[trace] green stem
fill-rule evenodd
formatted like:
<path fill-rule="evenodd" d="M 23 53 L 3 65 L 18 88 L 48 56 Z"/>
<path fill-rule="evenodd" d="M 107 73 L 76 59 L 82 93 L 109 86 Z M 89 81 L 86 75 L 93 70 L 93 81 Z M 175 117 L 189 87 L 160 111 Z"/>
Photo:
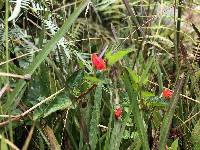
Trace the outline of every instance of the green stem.
<path fill-rule="evenodd" d="M 178 16 L 176 30 L 175 46 L 175 55 L 176 69 L 176 76 L 177 74 L 176 81 L 179 77 L 179 69 L 180 71 L 179 60 L 178 55 L 180 44 L 180 35 L 181 21 L 182 10 L 181 3 L 182 5 L 182 0 L 179 0 L 178 11 Z"/>
<path fill-rule="evenodd" d="M 9 50 L 8 47 L 9 49 L 8 44 L 8 20 L 9 8 L 9 4 L 8 0 L 6 0 L 6 7 L 5 22 L 5 41 L 6 55 L 6 61 L 10 60 L 9 59 Z M 6 72 L 9 73 L 9 63 L 6 63 Z M 6 80 L 8 84 L 9 81 L 9 77 L 8 76 Z"/>

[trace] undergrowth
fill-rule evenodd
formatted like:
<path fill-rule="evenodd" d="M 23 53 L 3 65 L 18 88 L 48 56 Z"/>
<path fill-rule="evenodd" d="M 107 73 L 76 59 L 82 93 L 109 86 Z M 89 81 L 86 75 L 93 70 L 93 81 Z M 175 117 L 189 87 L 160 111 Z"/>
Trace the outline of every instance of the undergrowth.
<path fill-rule="evenodd" d="M 200 57 L 199 44 L 200 34 L 199 30 L 200 14 L 199 1 L 169 1 L 165 1 L 103 0 L 63 1 L 57 0 L 53 1 L 47 0 L 43 1 L 39 0 L 2 0 L 0 4 L 0 107 L 0 141 L 2 150 L 13 149 L 42 149 L 50 149 L 54 150 L 65 149 L 100 149 L 111 150 L 124 149 L 165 150 L 191 149 L 198 150 L 200 146 L 200 117 Z"/>

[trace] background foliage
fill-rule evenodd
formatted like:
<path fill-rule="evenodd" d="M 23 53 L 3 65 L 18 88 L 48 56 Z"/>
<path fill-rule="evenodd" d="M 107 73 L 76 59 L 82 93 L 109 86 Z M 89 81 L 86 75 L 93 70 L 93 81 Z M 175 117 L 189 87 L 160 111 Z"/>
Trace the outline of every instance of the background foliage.
<path fill-rule="evenodd" d="M 42 0 L 16 0 L 12 1 L 0 0 L 0 113 L 0 141 L 2 150 L 13 149 L 104 149 L 112 150 L 123 149 L 172 149 L 199 149 L 200 145 L 199 133 L 200 129 L 199 115 L 200 111 L 200 59 L 199 44 L 200 34 L 199 29 L 200 15 L 199 0 L 178 1 L 130 0 L 86 0 L 80 1 Z M 107 49 L 103 57 L 107 65 L 106 70 L 100 72 L 94 68 L 91 61 L 91 53 L 100 53 L 105 46 Z M 174 91 L 171 99 L 167 99 L 162 96 L 162 92 L 166 87 Z M 123 114 L 120 120 L 115 118 L 114 112 L 117 105 L 123 109 Z"/>

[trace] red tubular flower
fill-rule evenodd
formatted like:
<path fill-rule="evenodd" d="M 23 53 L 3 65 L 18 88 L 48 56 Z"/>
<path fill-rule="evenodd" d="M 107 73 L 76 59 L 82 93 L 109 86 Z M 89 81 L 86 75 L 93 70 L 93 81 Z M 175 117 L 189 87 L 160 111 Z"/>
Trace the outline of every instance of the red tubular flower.
<path fill-rule="evenodd" d="M 117 120 L 121 119 L 123 111 L 121 107 L 120 106 L 116 106 L 114 113 L 115 117 L 116 121 Z"/>
<path fill-rule="evenodd" d="M 171 90 L 167 89 L 165 89 L 164 91 L 163 89 L 162 96 L 167 99 L 171 99 L 171 98 L 173 94 L 173 92 Z"/>
<path fill-rule="evenodd" d="M 106 65 L 104 60 L 100 57 L 99 58 L 95 52 L 94 54 L 92 54 L 91 58 L 92 56 L 92 63 L 94 67 L 98 70 L 105 70 L 106 69 Z"/>

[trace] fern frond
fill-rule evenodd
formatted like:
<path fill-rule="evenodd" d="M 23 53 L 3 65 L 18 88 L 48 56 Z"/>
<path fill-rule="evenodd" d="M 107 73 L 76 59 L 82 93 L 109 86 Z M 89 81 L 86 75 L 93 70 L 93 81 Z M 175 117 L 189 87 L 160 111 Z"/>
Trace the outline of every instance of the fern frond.
<path fill-rule="evenodd" d="M 16 3 L 16 5 L 11 15 L 8 19 L 8 21 L 11 21 L 15 19 L 19 16 L 21 9 L 22 8 L 23 8 L 27 9 L 29 6 L 30 0 L 22 0 L 24 1 L 20 0 L 16 0 L 18 1 L 9 1 L 15 3 Z"/>
<path fill-rule="evenodd" d="M 64 38 L 61 38 L 59 42 L 57 44 L 57 48 L 61 49 L 62 48 L 67 58 L 69 59 L 71 58 L 70 54 L 71 56 L 70 52 L 71 53 L 69 49 L 67 40 L 63 37 Z M 51 20 L 50 15 L 48 20 L 44 20 L 44 24 L 47 30 L 49 30 L 52 35 L 56 35 L 55 34 L 59 29 L 59 27 Z"/>

